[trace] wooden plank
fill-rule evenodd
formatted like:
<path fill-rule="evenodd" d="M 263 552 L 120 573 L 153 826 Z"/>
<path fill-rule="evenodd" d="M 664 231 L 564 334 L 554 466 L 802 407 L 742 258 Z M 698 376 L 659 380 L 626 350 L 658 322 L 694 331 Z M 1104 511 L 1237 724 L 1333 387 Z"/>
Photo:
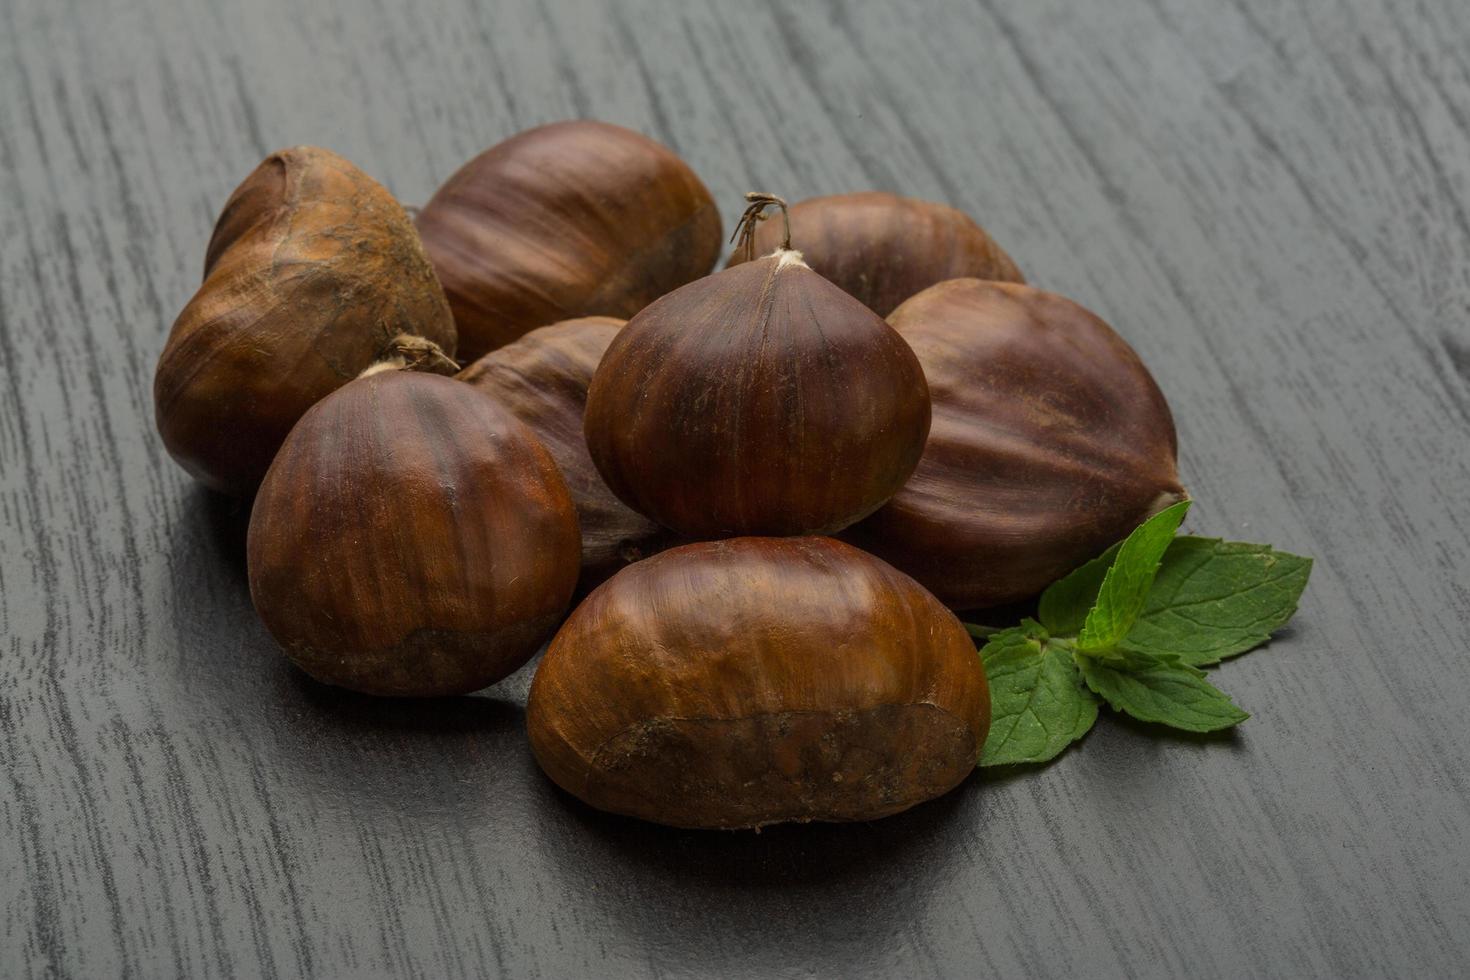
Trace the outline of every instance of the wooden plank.
<path fill-rule="evenodd" d="M 1470 958 L 1470 675 L 1462 669 L 1470 610 L 1470 184 L 1470 9 L 1457 0 L 1270 0 L 758 5 L 431 0 L 416 5 L 14 1 L 0 8 L 0 950 L 3 976 L 890 975 L 1455 975 Z M 950 201 L 983 221 L 1036 281 L 1098 309 L 1141 351 L 1175 406 L 1196 532 L 1274 542 L 1320 559 L 1300 615 L 1281 643 L 1222 670 L 1222 683 L 1255 716 L 1231 739 L 1169 739 L 1109 720 L 1050 769 L 971 783 L 942 801 L 873 825 L 773 829 L 758 836 L 679 833 L 602 817 L 568 801 L 539 776 L 523 741 L 525 672 L 480 696 L 426 704 L 376 702 L 315 687 L 286 666 L 253 616 L 243 576 L 243 510 L 195 489 L 164 454 L 151 425 L 151 369 L 173 316 L 194 288 L 212 218 L 233 185 L 271 148 L 310 141 L 344 152 L 408 201 L 422 201 L 463 159 L 519 128 L 579 114 L 634 126 L 676 147 L 706 179 L 732 219 L 747 188 L 798 197 L 874 186 Z"/>

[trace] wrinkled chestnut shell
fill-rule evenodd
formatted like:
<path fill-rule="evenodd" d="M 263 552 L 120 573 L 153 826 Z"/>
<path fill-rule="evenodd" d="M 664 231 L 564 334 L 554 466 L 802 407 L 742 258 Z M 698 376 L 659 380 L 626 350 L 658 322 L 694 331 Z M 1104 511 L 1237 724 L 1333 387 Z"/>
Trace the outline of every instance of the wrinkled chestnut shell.
<path fill-rule="evenodd" d="M 476 361 L 459 373 L 458 378 L 494 396 L 534 431 L 559 465 L 576 507 L 582 534 L 582 574 L 578 591 L 587 592 L 623 566 L 662 549 L 674 540 L 670 532 L 625 506 L 606 486 L 592 462 L 582 430 L 588 387 L 602 355 L 625 321 L 612 318 L 590 316 L 539 328 Z"/>
<path fill-rule="evenodd" d="M 590 387 L 585 426 L 589 452 L 610 489 L 630 507 L 691 538 L 752 534 L 830 533 L 869 514 L 897 491 L 917 463 L 929 425 L 929 399 L 922 371 L 907 343 L 871 311 L 806 267 L 795 252 L 783 252 L 696 281 L 656 301 L 633 318 L 610 344 Z"/>
<path fill-rule="evenodd" d="M 454 310 L 463 356 L 471 360 L 537 327 L 590 314 L 627 318 L 663 294 L 710 271 L 722 246 L 720 215 L 708 190 L 680 158 L 656 141 L 621 127 L 593 121 L 570 121 L 538 127 L 501 142 L 466 164 L 441 187 L 417 218 L 418 227 Z"/>
<path fill-rule="evenodd" d="M 177 319 L 158 363 L 154 386 L 156 422 L 169 453 L 192 475 L 214 489 L 239 495 L 252 494 L 291 427 L 309 407 L 365 370 L 399 333 L 425 337 L 453 357 L 456 336 L 449 307 L 407 214 L 386 190 L 346 160 L 320 147 L 300 146 L 270 155 L 236 190 L 221 213 L 206 253 L 204 282 Z"/>
<path fill-rule="evenodd" d="M 884 317 L 903 301 L 935 283 L 961 277 L 1024 282 L 1023 276 L 1009 256 L 966 213 L 942 204 L 880 192 L 865 192 L 810 198 L 790 208 L 792 247 L 802 252 L 810 267 Z M 782 229 L 778 221 L 766 220 L 755 233 L 755 255 L 764 256 L 781 246 Z M 733 266 L 746 260 L 739 248 L 728 262 Z"/>
<path fill-rule="evenodd" d="M 300 667 L 320 680 L 370 694 L 420 696 L 468 693 L 501 679 L 525 662 L 554 629 L 571 597 L 579 566 L 579 539 L 574 507 L 554 462 L 529 429 L 492 398 L 450 378 L 388 370 L 353 381 L 308 411 L 283 445 L 254 501 L 246 553 L 252 599 L 270 633 Z"/>
<path fill-rule="evenodd" d="M 933 401 L 933 423 L 922 461 L 904 488 L 876 514 L 848 532 L 847 538 L 915 577 L 953 608 L 981 608 L 1028 598 L 1121 539 L 1145 518 L 1184 497 L 1176 470 L 1176 431 L 1163 394 L 1134 351 L 1102 320 L 1069 299 L 1026 286 L 965 279 L 938 284 L 906 302 L 888 319 L 913 347 L 925 369 Z"/>
<path fill-rule="evenodd" d="M 985 675 L 973 643 L 953 615 L 911 579 L 868 554 L 826 538 L 743 538 L 681 546 L 628 567 L 597 589 L 565 622 L 537 669 L 526 710 L 531 746 L 538 763 L 559 786 L 596 808 L 684 828 L 748 828 L 788 821 L 856 821 L 888 816 L 952 790 L 973 770 L 989 727 L 990 707 Z"/>

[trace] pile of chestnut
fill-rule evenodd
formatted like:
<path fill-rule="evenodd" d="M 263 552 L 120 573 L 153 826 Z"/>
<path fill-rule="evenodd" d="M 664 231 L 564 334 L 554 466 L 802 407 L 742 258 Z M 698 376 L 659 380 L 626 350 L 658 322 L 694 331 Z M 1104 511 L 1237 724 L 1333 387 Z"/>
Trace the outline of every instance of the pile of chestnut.
<path fill-rule="evenodd" d="M 318 680 L 381 696 L 467 694 L 507 677 L 551 639 L 532 682 L 526 715 L 533 754 L 555 783 L 595 807 L 682 827 L 755 827 L 783 821 L 864 820 L 897 812 L 950 790 L 972 772 L 990 723 L 982 660 L 954 612 L 1029 598 L 1180 497 L 1173 421 L 1159 389 L 1132 349 L 1100 319 L 1066 298 L 1027 286 L 1014 263 L 971 218 L 949 207 L 878 192 L 822 197 L 795 204 L 748 194 L 734 257 L 711 275 L 724 245 L 719 209 L 695 173 L 665 146 L 620 127 L 582 120 L 539 127 L 494 146 L 455 173 L 415 217 L 358 168 L 327 150 L 301 146 L 270 155 L 227 200 L 206 251 L 203 283 L 175 322 L 155 375 L 156 421 L 169 452 L 199 481 L 253 501 L 246 554 L 252 600 L 267 629 L 294 662 Z"/>

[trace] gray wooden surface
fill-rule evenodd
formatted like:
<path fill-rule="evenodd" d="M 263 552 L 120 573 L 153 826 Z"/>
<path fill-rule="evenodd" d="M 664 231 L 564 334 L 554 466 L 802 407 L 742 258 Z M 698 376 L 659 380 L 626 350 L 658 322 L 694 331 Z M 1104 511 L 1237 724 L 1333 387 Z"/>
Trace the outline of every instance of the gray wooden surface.
<path fill-rule="evenodd" d="M 1457 976 L 1470 962 L 1470 506 L 1470 6 L 1462 0 L 984 0 L 974 3 L 568 3 L 2 0 L 0 21 L 0 974 L 6 977 L 509 976 Z M 166 458 L 151 426 L 151 370 L 173 316 L 196 285 L 213 216 L 233 185 L 273 148 L 304 141 L 335 148 L 414 203 L 474 152 L 530 124 L 586 114 L 636 127 L 678 148 L 735 216 L 746 188 L 799 196 L 874 187 L 945 200 L 977 215 L 1036 281 L 1095 307 L 1141 351 L 1175 406 L 1194 532 L 1265 541 L 1319 558 L 1298 618 L 1279 643 L 1221 669 L 1219 682 L 1255 715 L 1233 739 L 1166 738 L 1108 719 L 1054 767 L 999 780 L 974 779 L 944 800 L 872 825 L 775 829 L 757 836 L 671 832 L 594 814 L 555 792 L 529 759 L 521 716 L 527 671 L 478 697 L 426 704 L 372 702 L 312 685 L 287 666 L 252 615 L 242 570 L 242 510 L 199 491 Z"/>

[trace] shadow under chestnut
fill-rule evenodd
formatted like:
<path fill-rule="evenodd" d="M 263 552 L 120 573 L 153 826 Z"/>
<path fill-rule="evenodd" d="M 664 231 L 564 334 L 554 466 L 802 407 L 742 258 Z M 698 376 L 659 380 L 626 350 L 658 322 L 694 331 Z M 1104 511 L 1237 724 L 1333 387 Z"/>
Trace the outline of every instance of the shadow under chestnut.
<path fill-rule="evenodd" d="M 191 486 L 184 504 L 186 533 L 179 534 L 170 559 L 178 656 L 157 664 L 173 689 L 164 700 L 172 714 L 170 724 L 210 739 L 221 753 L 231 751 L 270 774 L 273 782 L 302 798 L 279 797 L 286 805 L 380 811 L 386 815 L 429 812 L 481 814 L 486 797 L 509 792 L 506 781 L 521 778 L 506 765 L 524 751 L 524 699 L 531 672 L 529 667 L 485 691 L 462 697 L 423 699 L 374 697 L 322 684 L 295 667 L 273 641 L 251 606 L 244 558 L 250 504 Z"/>
<path fill-rule="evenodd" d="M 527 760 L 526 775 L 534 789 L 532 803 L 538 815 L 536 841 L 557 893 L 577 895 L 590 914 L 619 922 L 618 932 L 645 950 L 677 946 L 688 970 L 695 974 L 740 960 L 746 975 L 776 975 L 800 962 L 815 933 L 823 934 L 823 947 L 855 965 L 870 964 L 908 942 L 906 936 L 935 895 L 943 893 L 956 865 L 952 857 L 955 846 L 980 846 L 990 802 L 982 779 L 973 776 L 944 796 L 882 820 L 857 823 L 781 824 L 758 831 L 679 830 L 597 811 L 556 787 Z M 763 922 L 761 944 L 744 950 L 730 946 L 753 919 Z M 838 976 L 847 973 L 844 963 L 828 958 L 823 967 Z M 687 962 L 692 950 L 708 962 Z"/>

